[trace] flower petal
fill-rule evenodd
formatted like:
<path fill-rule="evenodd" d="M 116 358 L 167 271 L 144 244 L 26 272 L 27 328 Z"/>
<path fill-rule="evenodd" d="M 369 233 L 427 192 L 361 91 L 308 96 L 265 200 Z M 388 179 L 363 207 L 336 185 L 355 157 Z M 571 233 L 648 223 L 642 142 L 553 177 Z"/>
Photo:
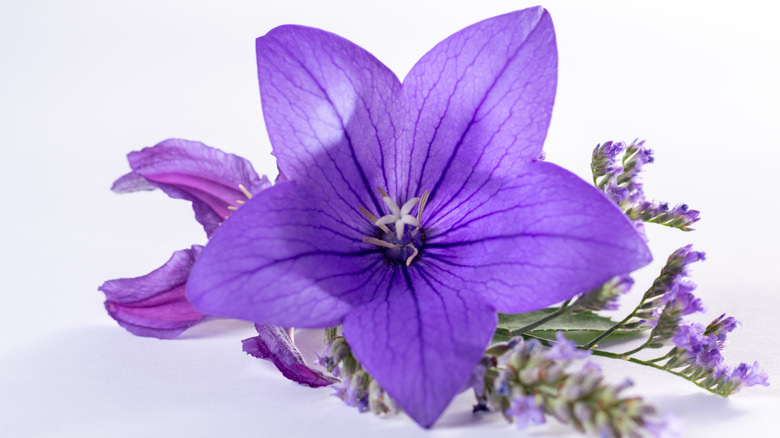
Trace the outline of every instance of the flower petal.
<path fill-rule="evenodd" d="M 304 385 L 312 387 L 329 386 L 339 380 L 325 375 L 308 367 L 298 349 L 295 345 L 290 334 L 292 329 L 288 330 L 281 327 L 256 324 L 255 327 L 258 332 L 258 336 L 242 340 L 244 352 L 258 358 L 270 360 L 284 376 L 291 380 Z"/>
<path fill-rule="evenodd" d="M 430 428 L 456 394 L 465 386 L 482 355 L 496 327 L 497 319 L 495 311 L 475 294 L 468 297 L 461 281 L 452 282 L 414 265 L 408 268 L 396 266 L 392 279 L 383 286 L 386 297 L 356 308 L 345 318 L 343 329 L 344 335 L 358 361 L 419 425 Z"/>
<path fill-rule="evenodd" d="M 208 316 L 195 310 L 185 297 L 185 285 L 192 266 L 202 249 L 200 245 L 193 245 L 191 249 L 176 251 L 163 266 L 142 277 L 117 279 L 107 281 L 98 289 L 106 294 L 105 306 L 109 314 L 124 328 L 136 335 L 166 339 L 175 337 L 188 328 L 205 320 Z"/>
<path fill-rule="evenodd" d="M 258 73 L 265 121 L 280 169 L 288 178 L 310 186 L 322 198 L 327 198 L 340 210 L 351 211 L 359 216 L 358 205 L 381 211 L 381 201 L 376 191 L 376 186 L 395 191 L 397 161 L 405 158 L 397 149 L 396 138 L 401 128 L 393 103 L 400 98 L 400 82 L 390 70 L 365 50 L 338 36 L 318 29 L 289 25 L 276 28 L 256 40 Z"/>
<path fill-rule="evenodd" d="M 415 65 L 403 82 L 403 91 L 409 107 L 406 131 L 410 138 L 403 143 L 408 149 L 409 160 L 407 192 L 401 198 L 408 199 L 430 189 L 428 211 L 434 212 L 477 191 L 491 178 L 515 175 L 517 165 L 539 158 L 550 121 L 557 81 L 557 52 L 554 29 L 549 14 L 542 7 L 535 7 L 484 20 L 460 31 L 438 44 Z"/>
<path fill-rule="evenodd" d="M 248 198 L 238 186 L 243 185 L 252 195 L 271 185 L 266 177 L 260 178 L 246 159 L 220 151 L 198 142 L 176 139 L 168 139 L 154 146 L 130 153 L 128 159 L 132 172 L 122 177 L 115 182 L 112 190 L 122 193 L 133 191 L 150 189 L 150 185 L 158 187 L 171 197 L 192 201 L 197 220 L 203 225 L 208 235 L 211 235 L 221 222 L 232 213 L 228 206 L 237 206 L 237 201 L 244 201 Z M 145 185 L 141 179 L 145 179 L 149 182 Z"/>
<path fill-rule="evenodd" d="M 465 204 L 430 219 L 432 225 L 424 251 L 426 263 L 431 263 L 431 271 L 454 272 L 474 290 L 482 294 L 499 312 L 512 313 L 536 310 L 597 287 L 616 275 L 627 273 L 647 264 L 651 259 L 649 249 L 624 214 L 598 190 L 568 171 L 550 163 L 533 162 L 516 169 L 518 176 L 485 187 Z"/>
<path fill-rule="evenodd" d="M 353 305 L 371 299 L 373 295 L 365 291 L 389 273 L 375 268 L 384 262 L 378 247 L 362 243 L 363 229 L 373 227 L 363 218 L 358 224 L 341 221 L 326 201 L 314 197 L 309 188 L 293 182 L 281 182 L 252 198 L 215 232 L 193 268 L 187 287 L 187 295 L 197 309 L 206 313 L 288 327 L 319 328 L 337 325 Z"/>

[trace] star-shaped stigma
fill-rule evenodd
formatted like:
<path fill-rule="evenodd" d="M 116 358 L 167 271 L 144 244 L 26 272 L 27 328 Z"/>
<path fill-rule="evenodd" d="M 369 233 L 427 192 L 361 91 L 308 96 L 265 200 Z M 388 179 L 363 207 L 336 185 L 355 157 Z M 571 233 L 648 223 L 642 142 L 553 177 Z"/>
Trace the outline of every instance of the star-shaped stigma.
<path fill-rule="evenodd" d="M 421 244 L 419 233 L 422 226 L 422 214 L 430 192 L 426 190 L 421 198 L 416 197 L 409 200 L 399 207 L 383 188 L 377 188 L 384 202 L 391 213 L 378 218 L 360 205 L 359 210 L 370 222 L 378 227 L 383 231 L 382 238 L 372 237 L 362 238 L 363 242 L 394 250 L 403 247 L 412 251 L 408 256 L 405 250 L 401 253 L 404 261 L 408 267 L 420 252 L 417 246 Z M 405 225 L 416 227 L 411 231 L 408 239 L 404 239 Z M 410 214 L 412 209 L 419 203 L 416 217 Z M 394 235 L 386 225 L 393 224 L 395 231 Z M 399 254 L 394 254 L 390 258 L 397 259 Z"/>

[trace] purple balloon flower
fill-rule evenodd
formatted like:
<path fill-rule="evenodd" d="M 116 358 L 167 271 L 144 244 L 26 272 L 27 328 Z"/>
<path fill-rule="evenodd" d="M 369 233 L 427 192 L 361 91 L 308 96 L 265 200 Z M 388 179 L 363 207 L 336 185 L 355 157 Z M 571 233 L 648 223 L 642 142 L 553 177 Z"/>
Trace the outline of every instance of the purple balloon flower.
<path fill-rule="evenodd" d="M 497 325 L 496 312 L 513 313 L 539 309 L 594 288 L 616 275 L 627 273 L 650 261 L 649 250 L 622 212 L 596 189 L 562 168 L 539 160 L 551 115 L 557 80 L 557 54 L 552 20 L 543 8 L 532 8 L 485 20 L 450 36 L 421 58 L 403 82 L 372 55 L 341 37 L 316 29 L 297 26 L 280 26 L 257 40 L 259 79 L 265 120 L 281 172 L 289 178 L 252 198 L 218 229 L 193 268 L 187 287 L 187 295 L 199 311 L 279 326 L 319 328 L 343 324 L 343 332 L 357 360 L 419 425 L 430 427 L 457 392 L 465 386 Z"/>
<path fill-rule="evenodd" d="M 184 199 L 192 202 L 196 220 L 201 223 L 209 237 L 227 216 L 251 196 L 270 186 L 267 177 L 259 177 L 247 160 L 197 142 L 178 139 L 170 139 L 127 155 L 131 172 L 119 178 L 112 186 L 113 191 L 120 193 L 160 189 L 173 198 Z M 185 286 L 191 269 L 202 248 L 199 244 L 189 249 L 176 251 L 164 265 L 151 273 L 140 277 L 108 280 L 98 289 L 106 294 L 105 306 L 108 312 L 120 325 L 136 335 L 165 339 L 176 337 L 188 328 L 208 319 L 208 315 L 195 310 L 185 297 Z"/>
<path fill-rule="evenodd" d="M 132 170 L 114 183 L 112 189 L 120 193 L 159 189 L 172 197 L 191 201 L 198 221 L 203 225 L 207 235 L 211 235 L 218 226 L 251 197 L 271 185 L 266 177 L 259 177 L 247 160 L 197 142 L 170 138 L 154 146 L 130 153 L 128 159 Z M 203 247 L 194 244 L 191 249 L 176 251 L 163 266 L 142 277 L 107 280 L 99 289 L 106 294 L 105 306 L 109 314 L 124 328 L 136 335 L 165 339 L 174 338 L 190 327 L 208 319 L 210 315 L 195 310 L 184 294 L 191 269 Z M 314 387 L 331 385 L 335 380 L 309 368 L 292 340 L 292 332 L 278 327 L 257 325 L 258 336 L 243 341 L 244 349 L 248 354 L 272 361 L 285 377 L 302 384 Z"/>

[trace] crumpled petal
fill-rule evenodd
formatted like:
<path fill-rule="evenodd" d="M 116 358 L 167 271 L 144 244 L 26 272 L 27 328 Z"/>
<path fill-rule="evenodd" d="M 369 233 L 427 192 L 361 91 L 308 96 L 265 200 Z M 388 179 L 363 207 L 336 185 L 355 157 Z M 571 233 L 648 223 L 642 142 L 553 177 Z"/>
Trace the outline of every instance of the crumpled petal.
<path fill-rule="evenodd" d="M 407 167 L 400 162 L 409 159 L 395 146 L 401 127 L 395 103 L 400 100 L 400 82 L 392 72 L 368 52 L 339 36 L 317 29 L 291 25 L 276 27 L 256 42 L 259 81 L 265 122 L 281 172 L 290 179 L 309 186 L 322 199 L 328 199 L 336 214 L 351 213 L 359 215 L 358 206 L 380 209 L 381 201 L 375 187 L 382 187 L 393 193 L 398 176 L 395 172 Z"/>
<path fill-rule="evenodd" d="M 235 155 L 226 153 L 198 142 L 176 139 L 168 139 L 154 146 L 129 153 L 128 158 L 132 171 L 117 180 L 111 190 L 121 193 L 158 188 L 174 198 L 192 201 L 196 219 L 204 228 L 209 237 L 223 220 L 231 214 L 230 206 L 237 207 L 248 198 L 238 186 L 242 185 L 253 195 L 271 185 L 266 177 L 260 178 L 248 161 Z"/>
<path fill-rule="evenodd" d="M 554 29 L 549 13 L 541 7 L 534 7 L 488 19 L 463 29 L 441 42 L 420 59 L 403 81 L 403 90 L 408 106 L 404 146 L 411 157 L 409 161 L 407 192 L 398 194 L 405 200 L 430 190 L 427 210 L 432 214 L 445 207 L 466 199 L 482 189 L 488 180 L 516 175 L 517 166 L 539 158 L 550 121 L 557 83 L 557 52 Z"/>
<path fill-rule="evenodd" d="M 208 316 L 194 309 L 185 296 L 185 285 L 192 266 L 203 248 L 194 244 L 191 249 L 176 251 L 164 265 L 148 274 L 137 278 L 125 278 L 106 281 L 99 289 L 106 294 L 105 306 L 109 314 L 123 327 L 135 335 L 167 339 L 175 337 L 188 328 L 205 320 Z"/>
<path fill-rule="evenodd" d="M 294 343 L 291 334 L 293 329 L 285 329 L 281 327 L 257 324 L 254 326 L 258 332 L 258 336 L 242 340 L 243 351 L 254 357 L 269 360 L 275 365 L 284 376 L 293 381 L 311 387 L 322 387 L 338 382 L 338 379 L 325 375 L 308 367 L 305 362 L 300 352 Z"/>
<path fill-rule="evenodd" d="M 453 273 L 472 290 L 479 293 L 501 313 L 515 313 L 539 309 L 599 286 L 614 276 L 638 269 L 651 261 L 650 251 L 624 214 L 599 191 L 573 174 L 551 163 L 533 162 L 517 169 L 518 176 L 485 187 L 459 210 L 441 212 L 427 223 L 431 228 L 425 248 L 425 263 L 431 265 L 431 272 Z"/>
<path fill-rule="evenodd" d="M 491 338 L 497 323 L 497 313 L 477 296 L 473 296 L 458 283 L 452 283 L 419 265 L 408 267 L 395 267 L 392 280 L 380 286 L 384 296 L 350 312 L 344 321 L 343 332 L 356 358 L 410 417 L 423 427 L 430 427 L 440 415 L 455 395 L 465 386 Z"/>
<path fill-rule="evenodd" d="M 338 325 L 353 305 L 372 299 L 373 295 L 368 289 L 385 281 L 390 271 L 380 268 L 385 262 L 378 247 L 362 243 L 363 229 L 374 227 L 364 218 L 351 218 L 356 222 L 346 223 L 337 218 L 327 201 L 316 198 L 306 187 L 293 182 L 281 182 L 252 198 L 215 232 L 192 271 L 186 294 L 197 310 L 210 314 L 287 327 L 318 328 Z"/>

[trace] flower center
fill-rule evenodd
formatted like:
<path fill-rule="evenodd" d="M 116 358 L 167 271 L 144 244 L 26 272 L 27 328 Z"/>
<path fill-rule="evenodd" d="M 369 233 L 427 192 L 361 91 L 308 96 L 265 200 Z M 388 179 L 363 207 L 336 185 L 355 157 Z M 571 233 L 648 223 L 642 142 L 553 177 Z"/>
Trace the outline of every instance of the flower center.
<path fill-rule="evenodd" d="M 362 239 L 363 242 L 383 247 L 385 258 L 394 263 L 404 263 L 408 266 L 418 257 L 423 244 L 424 234 L 421 228 L 422 213 L 430 193 L 426 190 L 421 198 L 412 198 L 400 206 L 389 196 L 385 190 L 377 188 L 390 213 L 384 216 L 377 218 L 363 207 L 359 207 L 362 214 L 379 229 L 376 237 L 367 237 Z M 416 217 L 410 214 L 412 210 L 419 203 Z M 407 226 L 412 227 L 407 233 L 406 229 Z"/>

